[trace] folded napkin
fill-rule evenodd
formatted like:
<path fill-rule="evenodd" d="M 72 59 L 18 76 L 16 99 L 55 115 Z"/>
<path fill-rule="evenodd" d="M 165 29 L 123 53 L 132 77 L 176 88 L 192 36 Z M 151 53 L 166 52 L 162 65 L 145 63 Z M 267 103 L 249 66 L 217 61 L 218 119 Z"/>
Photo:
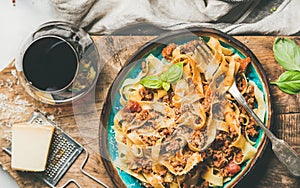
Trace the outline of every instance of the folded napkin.
<path fill-rule="evenodd" d="M 294 34 L 300 32 L 300 26 L 299 22 L 300 18 L 300 0 L 276 0 L 272 1 L 262 0 L 51 0 L 58 17 L 63 20 L 69 21 L 84 28 L 90 33 L 95 34 L 110 34 L 126 26 L 143 22 L 147 22 L 166 30 L 171 30 L 199 26 L 204 26 L 219 29 L 230 34 L 265 34 L 288 35 Z M 277 2 L 272 5 L 271 3 Z"/>

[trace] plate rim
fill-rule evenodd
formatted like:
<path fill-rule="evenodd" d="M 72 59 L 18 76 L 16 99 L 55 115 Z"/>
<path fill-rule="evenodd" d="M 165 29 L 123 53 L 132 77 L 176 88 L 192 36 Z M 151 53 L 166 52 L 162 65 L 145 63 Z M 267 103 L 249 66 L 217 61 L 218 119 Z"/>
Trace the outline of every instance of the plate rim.
<path fill-rule="evenodd" d="M 163 40 L 167 40 L 169 38 L 173 38 L 179 35 L 183 35 L 188 33 L 192 33 L 198 36 L 212 36 L 225 43 L 233 47 L 244 54 L 246 54 L 251 60 L 254 67 L 258 72 L 259 77 L 263 84 L 263 88 L 266 90 L 264 94 L 268 101 L 267 106 L 268 111 L 267 112 L 268 118 L 266 121 L 266 127 L 270 130 L 274 118 L 273 113 L 272 102 L 272 98 L 270 94 L 270 84 L 265 71 L 264 70 L 261 63 L 251 50 L 244 44 L 237 39 L 219 30 L 213 28 L 201 27 L 191 27 L 193 28 L 175 30 L 166 32 L 162 34 L 147 42 L 132 54 L 126 61 L 124 65 L 118 73 L 111 85 L 107 93 L 100 117 L 99 130 L 99 140 L 100 156 L 103 164 L 106 170 L 115 186 L 120 187 L 127 187 L 124 183 L 119 174 L 115 166 L 111 162 L 107 157 L 110 157 L 107 139 L 107 133 L 106 129 L 108 125 L 108 121 L 111 110 L 111 95 L 113 86 L 118 80 L 123 78 L 122 74 L 129 72 L 125 70 L 137 60 L 144 56 L 148 52 L 155 47 Z M 246 178 L 248 174 L 252 172 L 257 162 L 262 156 L 265 151 L 267 145 L 269 141 L 268 140 L 265 133 L 263 133 L 262 138 L 261 144 L 258 146 L 257 151 L 253 159 L 250 159 L 249 164 L 247 164 L 243 170 L 244 172 L 236 176 L 233 182 L 228 185 L 228 187 L 233 187 L 239 184 Z"/>

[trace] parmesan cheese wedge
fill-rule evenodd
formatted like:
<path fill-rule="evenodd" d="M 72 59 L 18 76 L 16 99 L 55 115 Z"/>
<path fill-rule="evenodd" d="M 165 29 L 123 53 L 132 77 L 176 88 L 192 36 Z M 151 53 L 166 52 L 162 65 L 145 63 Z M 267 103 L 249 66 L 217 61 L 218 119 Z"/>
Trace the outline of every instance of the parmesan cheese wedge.
<path fill-rule="evenodd" d="M 12 169 L 26 171 L 39 172 L 45 170 L 49 151 L 53 134 L 55 127 L 53 126 L 48 126 L 36 124 L 31 124 L 21 123 L 13 125 L 12 130 L 12 160 L 11 165 Z"/>

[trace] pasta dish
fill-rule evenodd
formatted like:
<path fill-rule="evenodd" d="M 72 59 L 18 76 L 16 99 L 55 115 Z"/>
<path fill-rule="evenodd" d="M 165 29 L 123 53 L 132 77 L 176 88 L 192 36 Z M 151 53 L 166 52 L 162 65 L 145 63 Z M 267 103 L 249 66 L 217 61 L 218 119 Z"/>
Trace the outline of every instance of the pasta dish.
<path fill-rule="evenodd" d="M 159 188 L 168 187 L 172 188 L 181 187 L 220 187 L 241 171 L 242 165 L 256 154 L 255 142 L 259 134 L 259 128 L 254 121 L 227 91 L 235 79 L 239 89 L 245 98 L 248 104 L 263 121 L 266 109 L 263 94 L 255 83 L 247 79 L 246 72 L 251 59 L 247 57 L 243 58 L 236 54 L 231 50 L 221 45 L 220 41 L 211 36 L 207 42 L 199 36 L 199 39 L 189 41 L 183 44 L 169 43 L 162 51 L 160 56 L 148 55 L 143 62 L 141 72 L 134 78 L 127 78 L 122 84 L 120 90 L 120 102 L 123 107 L 115 114 L 113 127 L 118 148 L 118 156 L 113 162 L 119 168 L 139 180 L 143 186 Z"/>

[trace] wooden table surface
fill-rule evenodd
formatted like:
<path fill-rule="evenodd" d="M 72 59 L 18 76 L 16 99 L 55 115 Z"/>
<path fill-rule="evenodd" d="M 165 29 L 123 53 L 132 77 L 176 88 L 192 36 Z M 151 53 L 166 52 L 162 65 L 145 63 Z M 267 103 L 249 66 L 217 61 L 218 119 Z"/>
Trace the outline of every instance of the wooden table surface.
<path fill-rule="evenodd" d="M 90 93 L 80 100 L 71 104 L 60 106 L 56 106 L 46 105 L 34 100 L 25 93 L 15 74 L 15 70 L 13 62 L 0 73 L 0 147 L 5 147 L 9 144 L 11 123 L 26 121 L 34 110 L 38 109 L 56 122 L 65 131 L 88 149 L 90 156 L 86 166 L 84 169 L 91 174 L 105 183 L 110 187 L 115 187 L 103 166 L 99 153 L 98 134 L 99 119 L 103 103 L 111 83 L 125 62 L 137 49 L 148 41 L 154 38 L 154 36 L 93 36 L 102 59 L 106 62 L 100 75 L 96 87 Z M 272 97 L 274 124 L 271 125 L 274 134 L 286 141 L 300 154 L 300 94 L 294 95 L 290 95 L 282 92 L 275 86 L 271 84 L 270 91 Z M 296 178 L 289 174 L 285 167 L 280 163 L 271 150 L 270 144 L 268 144 L 266 150 L 256 164 L 254 169 L 249 173 L 239 186 L 240 187 L 300 187 L 300 178 Z M 275 37 L 269 36 L 237 36 L 236 38 L 249 47 L 257 57 L 261 63 L 266 73 L 268 78 L 272 81 L 276 80 L 284 71 L 282 67 L 275 62 L 273 55 L 272 48 Z M 46 187 L 48 186 L 28 173 L 14 171 L 10 167 L 10 157 L 0 149 L 0 165 L 12 175 L 20 187 Z M 78 159 L 72 166 L 57 186 L 62 186 L 67 180 L 72 178 L 78 181 L 82 187 L 102 187 L 90 179 L 82 175 L 79 169 L 85 155 L 81 155 Z M 288 37 L 293 39 L 300 45 L 300 37 Z M 72 184 L 68 187 L 77 187 Z"/>

